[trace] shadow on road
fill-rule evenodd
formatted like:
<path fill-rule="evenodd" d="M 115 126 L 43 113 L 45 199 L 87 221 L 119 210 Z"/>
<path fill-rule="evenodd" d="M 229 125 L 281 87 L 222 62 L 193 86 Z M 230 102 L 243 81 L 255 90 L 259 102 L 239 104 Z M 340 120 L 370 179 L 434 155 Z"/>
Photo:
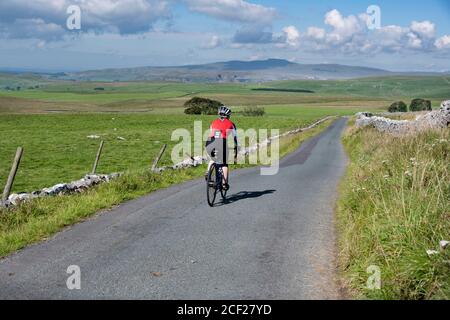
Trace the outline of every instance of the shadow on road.
<path fill-rule="evenodd" d="M 269 194 L 273 194 L 277 190 L 266 190 L 264 191 L 242 191 L 238 193 L 228 196 L 227 197 L 223 202 L 219 203 L 218 202 L 218 206 L 233 203 L 242 200 L 252 198 L 258 198 L 265 195 Z"/>

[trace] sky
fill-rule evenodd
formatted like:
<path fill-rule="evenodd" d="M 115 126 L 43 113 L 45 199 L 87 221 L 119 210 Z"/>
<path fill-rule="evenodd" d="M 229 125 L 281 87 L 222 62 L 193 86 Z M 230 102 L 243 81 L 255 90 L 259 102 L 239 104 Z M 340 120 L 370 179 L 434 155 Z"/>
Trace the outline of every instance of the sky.
<path fill-rule="evenodd" d="M 184 65 L 233 60 L 255 60 L 278 58 L 300 63 L 335 63 L 380 68 L 395 71 L 450 71 L 450 0 L 405 1 L 401 0 L 341 0 L 292 1 L 282 0 L 9 0 L 0 0 L 0 69 L 55 72 L 124 67 Z M 376 6 L 375 10 L 367 10 L 371 6 Z"/>

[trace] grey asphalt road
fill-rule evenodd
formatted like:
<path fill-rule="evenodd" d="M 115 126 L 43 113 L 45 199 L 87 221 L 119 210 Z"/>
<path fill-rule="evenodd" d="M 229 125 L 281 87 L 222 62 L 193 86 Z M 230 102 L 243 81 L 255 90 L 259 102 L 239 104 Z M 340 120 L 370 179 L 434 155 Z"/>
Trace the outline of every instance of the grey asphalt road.
<path fill-rule="evenodd" d="M 229 202 L 210 209 L 206 202 L 205 183 L 200 179 L 169 188 L 129 202 L 61 232 L 47 241 L 26 248 L 0 261 L 0 299 L 117 299 L 331 299 L 340 298 L 339 288 L 335 280 L 335 249 L 334 210 L 337 184 L 345 169 L 346 157 L 340 142 L 340 136 L 347 119 L 338 119 L 324 133 L 307 141 L 299 149 L 282 160 L 279 173 L 273 176 L 261 176 L 258 167 L 232 172 Z M 66 283 L 68 277 L 67 268 L 72 265 L 80 266 L 81 289 L 68 290 Z"/>

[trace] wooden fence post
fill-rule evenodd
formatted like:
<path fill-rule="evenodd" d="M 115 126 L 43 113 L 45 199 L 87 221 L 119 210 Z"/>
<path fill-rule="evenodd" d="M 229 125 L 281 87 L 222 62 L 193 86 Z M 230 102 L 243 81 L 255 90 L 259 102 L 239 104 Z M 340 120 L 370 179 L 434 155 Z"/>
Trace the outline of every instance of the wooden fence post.
<path fill-rule="evenodd" d="M 156 170 L 158 163 L 160 160 L 163 154 L 164 153 L 167 146 L 165 143 L 160 150 L 159 154 L 157 156 L 154 160 L 151 170 L 154 171 Z"/>
<path fill-rule="evenodd" d="M 187 153 L 184 154 L 191 159 L 193 161 L 195 161 L 195 158 Z"/>
<path fill-rule="evenodd" d="M 92 174 L 94 175 L 96 172 L 99 160 L 103 149 L 104 143 L 103 139 L 100 143 L 100 144 L 96 157 L 93 167 L 91 175 Z"/>
<path fill-rule="evenodd" d="M 23 148 L 22 147 L 18 147 L 16 153 L 12 167 L 6 184 L 4 190 L 2 199 L 4 204 L 8 199 L 14 182 L 15 177 L 17 173 L 23 152 Z"/>

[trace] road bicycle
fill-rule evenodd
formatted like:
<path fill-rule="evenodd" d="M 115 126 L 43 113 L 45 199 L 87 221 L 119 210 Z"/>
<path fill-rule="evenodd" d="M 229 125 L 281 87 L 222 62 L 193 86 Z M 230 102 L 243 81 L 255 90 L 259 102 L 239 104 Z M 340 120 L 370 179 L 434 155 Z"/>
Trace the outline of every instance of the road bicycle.
<path fill-rule="evenodd" d="M 222 183 L 224 174 L 223 173 L 223 165 L 218 164 L 214 162 L 210 167 L 207 175 L 206 184 L 207 200 L 209 207 L 213 207 L 216 199 L 217 193 L 220 192 L 223 201 L 226 201 L 227 190 L 224 189 Z"/>

